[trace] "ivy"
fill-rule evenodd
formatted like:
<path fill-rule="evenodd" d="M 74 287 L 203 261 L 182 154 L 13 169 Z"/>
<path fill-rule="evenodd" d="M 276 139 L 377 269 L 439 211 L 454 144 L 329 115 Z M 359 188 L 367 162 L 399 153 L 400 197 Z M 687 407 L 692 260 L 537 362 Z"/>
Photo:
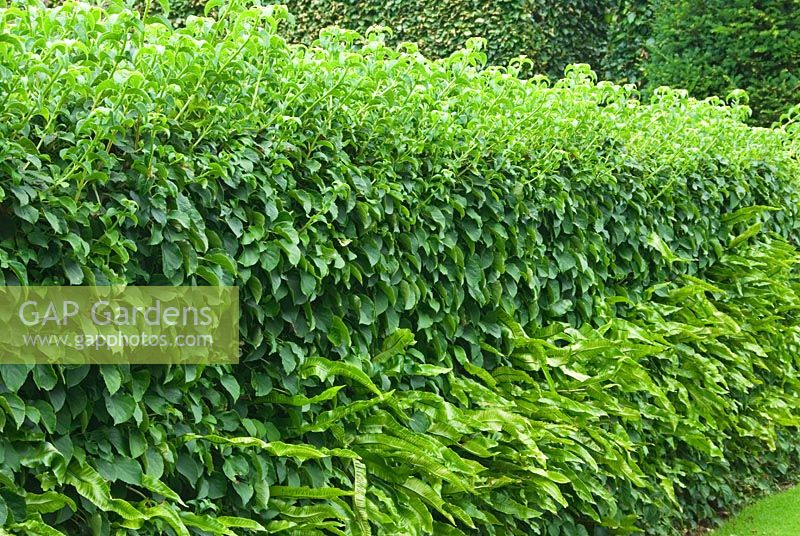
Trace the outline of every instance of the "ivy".
<path fill-rule="evenodd" d="M 3 531 L 15 534 L 223 534 L 255 532 L 309 534 L 579 534 L 636 531 L 672 535 L 735 504 L 749 488 L 771 486 L 799 459 L 796 354 L 799 303 L 796 128 L 752 129 L 740 121 L 747 111 L 665 90 L 643 105 L 631 89 L 601 82 L 584 66 L 570 67 L 560 82 L 521 78 L 519 68 L 484 68 L 486 43 L 477 39 L 439 61 L 385 44 L 381 34 L 327 29 L 313 47 L 288 44 L 281 29 L 287 10 L 225 3 L 217 18 L 190 18 L 180 29 L 113 3 L 105 8 L 72 1 L 51 9 L 37 3 L 17 2 L 0 10 L 0 273 L 4 284 L 236 285 L 240 288 L 242 356 L 237 367 L 73 366 L 0 367 L 0 517 Z"/>

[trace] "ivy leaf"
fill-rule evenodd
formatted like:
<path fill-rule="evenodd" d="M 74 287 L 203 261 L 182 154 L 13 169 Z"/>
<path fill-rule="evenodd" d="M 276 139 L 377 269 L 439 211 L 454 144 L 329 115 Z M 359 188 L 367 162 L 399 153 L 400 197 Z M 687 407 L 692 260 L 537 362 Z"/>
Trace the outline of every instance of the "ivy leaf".
<path fill-rule="evenodd" d="M 565 315 L 572 307 L 572 301 L 565 299 L 561 299 L 551 305 L 549 309 L 552 314 L 557 317 Z"/>
<path fill-rule="evenodd" d="M 296 266 L 299 264 L 301 256 L 301 252 L 296 243 L 287 241 L 282 239 L 279 243 L 281 247 L 284 251 L 291 266 Z"/>
<path fill-rule="evenodd" d="M 196 274 L 199 276 L 209 284 L 213 286 L 220 286 L 222 282 L 218 274 L 212 269 L 208 267 L 204 266 L 199 266 L 196 271 Z"/>
<path fill-rule="evenodd" d="M 35 384 L 41 389 L 45 391 L 50 391 L 55 387 L 58 381 L 58 378 L 52 365 L 38 365 L 33 368 L 33 376 Z"/>
<path fill-rule="evenodd" d="M 11 415 L 15 422 L 17 429 L 21 427 L 25 420 L 26 416 L 26 406 L 22 399 L 15 394 L 11 393 L 8 393 L 0 395 L 0 408 L 3 408 L 7 413 Z"/>
<path fill-rule="evenodd" d="M 263 373 L 255 372 L 252 377 L 252 385 L 255 391 L 255 396 L 265 396 L 269 394 L 273 389 L 273 385 L 271 380 L 269 376 Z"/>
<path fill-rule="evenodd" d="M 81 268 L 78 263 L 71 259 L 66 259 L 64 262 L 64 272 L 68 280 L 71 285 L 79 285 L 83 282 L 84 278 L 84 274 Z"/>
<path fill-rule="evenodd" d="M 143 473 L 140 464 L 134 460 L 125 456 L 116 456 L 114 459 L 114 465 L 117 477 L 121 481 L 131 485 L 141 485 Z"/>
<path fill-rule="evenodd" d="M 162 242 L 162 266 L 164 273 L 167 277 L 171 277 L 183 266 L 183 257 L 177 244 L 172 242 Z"/>
<path fill-rule="evenodd" d="M 50 212 L 45 212 L 45 218 L 53 229 L 57 234 L 62 234 L 66 232 L 67 228 L 63 219 Z"/>
<path fill-rule="evenodd" d="M 7 364 L 5 365 L 0 365 L 0 376 L 8 390 L 15 393 L 19 390 L 26 380 L 30 371 L 33 367 L 29 365 L 13 365 Z"/>
<path fill-rule="evenodd" d="M 237 269 L 236 264 L 232 258 L 224 251 L 215 251 L 205 256 L 206 260 L 215 265 L 220 266 L 224 270 L 233 275 L 237 275 Z"/>
<path fill-rule="evenodd" d="M 118 366 L 114 365 L 100 365 L 100 372 L 109 394 L 114 395 L 119 390 L 122 381 L 122 377 Z"/>
<path fill-rule="evenodd" d="M 197 482 L 202 474 L 202 469 L 192 456 L 186 453 L 181 453 L 178 458 L 176 467 L 179 473 L 187 479 L 191 485 L 195 486 Z"/>
<path fill-rule="evenodd" d="M 247 267 L 252 266 L 258 262 L 260 257 L 260 253 L 257 247 L 253 245 L 251 245 L 244 248 L 243 252 L 239 258 L 239 262 L 242 266 Z"/>
<path fill-rule="evenodd" d="M 261 253 L 260 259 L 262 268 L 268 271 L 274 270 L 280 262 L 280 247 L 274 242 L 269 242 Z"/>
<path fill-rule="evenodd" d="M 472 254 L 466 261 L 465 270 L 466 281 L 470 289 L 479 289 L 482 280 L 483 274 L 479 258 Z"/>
<path fill-rule="evenodd" d="M 570 270 L 576 266 L 575 257 L 568 251 L 556 252 L 555 256 L 558 266 L 558 267 L 561 272 L 565 272 Z"/>
<path fill-rule="evenodd" d="M 241 499 L 243 505 L 247 505 L 250 501 L 254 494 L 254 489 L 252 485 L 245 481 L 239 481 L 232 484 L 234 489 Z"/>
<path fill-rule="evenodd" d="M 122 393 L 118 393 L 114 395 L 105 395 L 106 409 L 113 419 L 115 426 L 131 419 L 136 408 L 136 403 L 131 395 Z"/>
<path fill-rule="evenodd" d="M 340 317 L 334 316 L 332 319 L 331 325 L 328 331 L 327 336 L 328 340 L 336 347 L 347 347 L 351 346 L 351 341 L 348 329 Z"/>
<path fill-rule="evenodd" d="M 24 220 L 32 224 L 37 223 L 40 213 L 34 206 L 28 205 L 21 206 L 15 202 L 13 209 L 15 215 Z"/>
<path fill-rule="evenodd" d="M 316 280 L 314 276 L 304 271 L 300 271 L 300 282 L 301 292 L 306 296 L 312 296 L 316 288 Z"/>
<path fill-rule="evenodd" d="M 222 386 L 226 389 L 233 399 L 234 403 L 238 400 L 240 396 L 240 386 L 236 379 L 231 375 L 226 374 L 221 377 Z"/>
<path fill-rule="evenodd" d="M 147 444 L 146 440 L 143 435 L 139 430 L 132 430 L 129 434 L 128 438 L 129 448 L 130 453 L 133 458 L 138 458 L 142 456 L 145 452 L 147 448 Z"/>
<path fill-rule="evenodd" d="M 298 360 L 297 357 L 290 346 L 286 345 L 280 348 L 279 353 L 281 360 L 283 368 L 286 374 L 289 374 L 295 370 L 298 364 Z"/>

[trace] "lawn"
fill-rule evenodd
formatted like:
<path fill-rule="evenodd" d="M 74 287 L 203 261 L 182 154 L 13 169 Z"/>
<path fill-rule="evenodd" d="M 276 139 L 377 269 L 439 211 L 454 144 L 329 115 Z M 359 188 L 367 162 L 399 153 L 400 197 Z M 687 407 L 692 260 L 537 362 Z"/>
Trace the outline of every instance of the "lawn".
<path fill-rule="evenodd" d="M 711 536 L 797 536 L 800 532 L 800 485 L 790 490 L 767 497 L 746 508 L 738 515 L 725 524 L 719 529 L 713 532 Z"/>

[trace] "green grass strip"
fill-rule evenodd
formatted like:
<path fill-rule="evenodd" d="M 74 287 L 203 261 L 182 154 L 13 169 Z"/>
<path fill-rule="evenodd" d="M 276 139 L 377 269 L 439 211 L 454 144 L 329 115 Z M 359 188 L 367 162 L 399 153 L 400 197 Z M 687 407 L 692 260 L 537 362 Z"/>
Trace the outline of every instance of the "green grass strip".
<path fill-rule="evenodd" d="M 790 490 L 772 495 L 761 500 L 744 509 L 741 513 L 726 523 L 720 528 L 712 533 L 712 536 L 795 536 L 800 533 L 800 485 Z"/>

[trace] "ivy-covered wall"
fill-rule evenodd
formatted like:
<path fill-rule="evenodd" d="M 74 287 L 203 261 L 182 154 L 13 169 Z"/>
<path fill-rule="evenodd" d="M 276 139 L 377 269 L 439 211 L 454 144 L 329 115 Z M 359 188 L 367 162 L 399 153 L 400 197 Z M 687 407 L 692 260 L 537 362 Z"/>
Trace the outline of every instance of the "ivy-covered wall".
<path fill-rule="evenodd" d="M 600 82 L 585 67 L 575 67 L 553 86 L 520 80 L 508 72 L 474 68 L 482 53 L 472 47 L 436 63 L 345 31 L 332 31 L 312 50 L 287 45 L 279 28 L 284 8 L 247 9 L 233 0 L 219 20 L 189 20 L 183 30 L 142 23 L 137 12 L 70 2 L 50 10 L 18 0 L 0 16 L 0 285 L 236 285 L 240 288 L 242 356 L 238 367 L 70 366 L 0 366 L 0 534 L 124 535 L 343 534 L 358 536 L 681 534 L 741 501 L 742 495 L 797 475 L 800 375 L 796 354 L 800 329 L 800 254 L 793 246 L 800 232 L 800 161 L 789 129 L 753 129 L 741 123 L 742 111 L 662 91 L 648 104 L 634 104 L 631 89 Z"/>

